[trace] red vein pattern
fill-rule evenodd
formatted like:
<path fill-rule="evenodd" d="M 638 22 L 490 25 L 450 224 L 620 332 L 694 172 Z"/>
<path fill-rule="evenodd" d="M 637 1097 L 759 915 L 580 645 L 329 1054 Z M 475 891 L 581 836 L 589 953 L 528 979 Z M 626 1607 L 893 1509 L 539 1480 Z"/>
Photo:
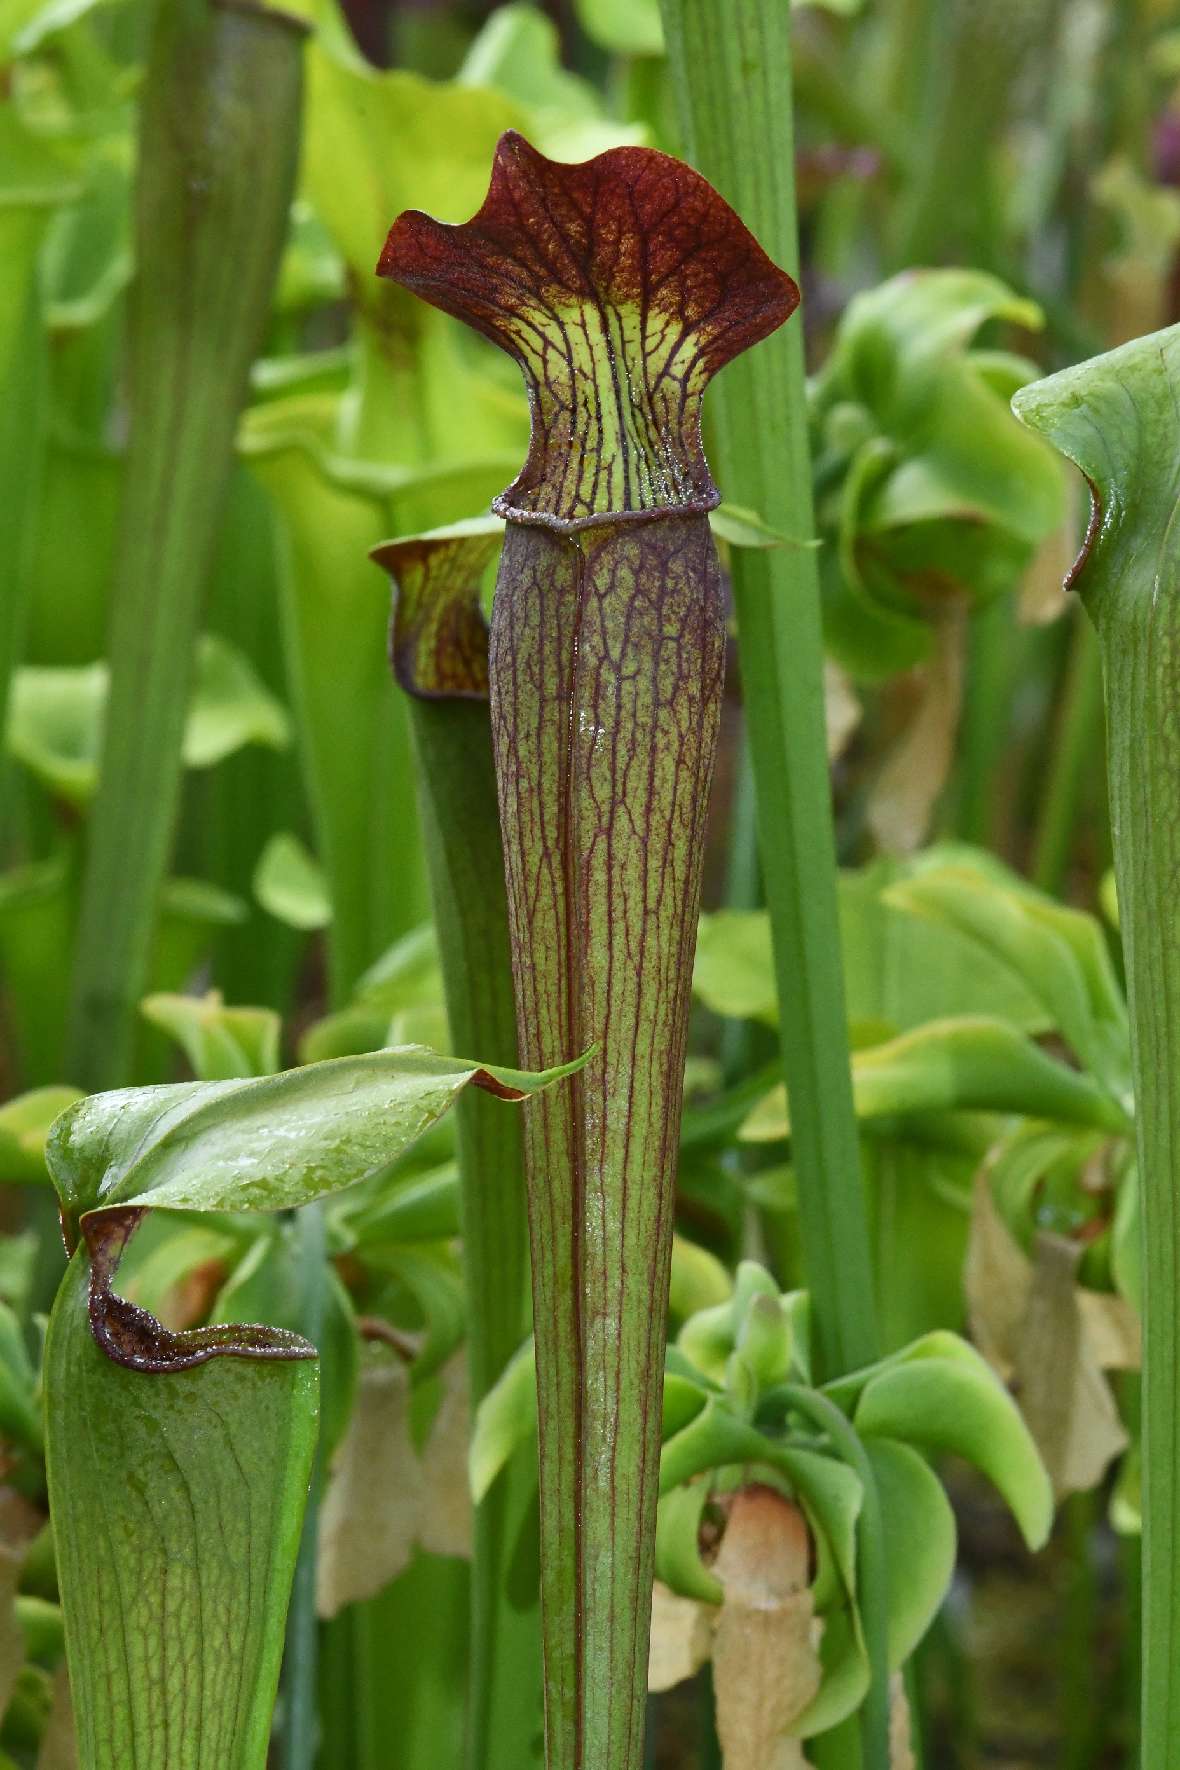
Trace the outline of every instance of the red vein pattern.
<path fill-rule="evenodd" d="M 706 382 L 722 365 L 779 327 L 797 304 L 798 292 L 708 183 L 684 164 L 648 148 L 617 148 L 577 166 L 551 162 L 511 131 L 498 144 L 487 198 L 472 221 L 453 227 L 411 210 L 390 231 L 377 271 L 484 333 L 521 364 L 530 396 L 534 429 L 525 469 L 494 506 L 503 516 L 560 527 L 677 507 L 707 510 L 718 501 L 700 442 L 700 401 Z"/>
<path fill-rule="evenodd" d="M 524 1107 L 539 1400 L 548 1770 L 637 1770 L 642 1761 L 667 1291 L 690 978 L 699 906 L 704 826 L 716 750 L 724 656 L 722 583 L 706 512 L 718 502 L 700 443 L 700 394 L 712 373 L 789 317 L 798 295 L 712 188 L 688 168 L 652 150 L 618 149 L 580 166 L 555 165 L 512 134 L 500 141 L 487 200 L 471 223 L 449 228 L 413 212 L 394 224 L 378 269 L 490 336 L 522 365 L 534 423 L 526 467 L 495 505 L 508 520 L 491 623 L 490 694 L 522 1063 L 547 1064 L 596 1049 L 583 1071 Z"/>

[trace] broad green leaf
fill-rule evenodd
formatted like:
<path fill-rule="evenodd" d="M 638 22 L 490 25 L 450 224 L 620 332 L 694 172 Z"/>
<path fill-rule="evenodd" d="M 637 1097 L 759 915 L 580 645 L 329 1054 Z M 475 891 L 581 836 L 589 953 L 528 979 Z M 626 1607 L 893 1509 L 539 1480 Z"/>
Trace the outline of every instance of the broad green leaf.
<path fill-rule="evenodd" d="M 199 1082 L 272 1075 L 279 1067 L 280 1018 L 270 1009 L 226 1006 L 217 990 L 200 997 L 160 993 L 145 997 L 140 1007 L 145 1018 L 178 1042 Z"/>
<path fill-rule="evenodd" d="M 693 974 L 693 992 L 711 1011 L 734 1018 L 756 1018 L 775 1025 L 778 1013 L 773 973 L 769 917 L 762 911 L 722 910 L 700 916 Z"/>
<path fill-rule="evenodd" d="M 147 981 L 154 991 L 175 992 L 187 983 L 211 944 L 213 930 L 241 925 L 247 918 L 247 907 L 241 899 L 204 880 L 176 878 L 164 882 Z"/>
<path fill-rule="evenodd" d="M 460 1234 L 460 1189 L 457 1163 L 447 1162 L 441 1166 L 378 1185 L 376 1196 L 363 1197 L 364 1189 L 347 1197 L 332 1211 L 331 1224 L 334 1237 L 344 1237 L 348 1246 L 360 1248 L 368 1254 L 381 1245 L 454 1239 Z"/>
<path fill-rule="evenodd" d="M 724 501 L 710 513 L 710 525 L 716 538 L 735 548 L 769 549 L 783 547 L 819 547 L 819 542 L 802 543 L 775 530 L 755 511 Z"/>
<path fill-rule="evenodd" d="M 297 1333 L 307 1317 L 299 1245 L 289 1223 L 268 1223 L 219 1293 L 208 1318 L 213 1322 L 258 1322 Z M 333 1265 L 324 1266 L 323 1324 L 317 1336 L 320 1359 L 321 1453 L 327 1464 L 346 1430 L 355 1394 L 359 1365 L 359 1341 L 353 1305 Z"/>
<path fill-rule="evenodd" d="M 891 902 L 893 886 L 924 875 L 927 868 L 953 864 L 982 879 L 1015 879 L 1002 865 L 980 851 L 954 845 L 938 845 L 909 860 L 883 859 L 840 877 L 841 933 L 849 1020 L 854 1031 L 863 1025 L 899 1032 L 954 1013 L 992 1014 L 1033 1032 L 1047 1030 L 1049 1023 L 1044 1007 L 1005 963 L 980 952 L 978 945 L 951 926 L 918 923 Z M 776 1022 L 779 1015 L 774 987 L 769 922 L 764 912 L 723 911 L 701 917 L 694 973 L 694 993 L 716 1013 Z"/>
<path fill-rule="evenodd" d="M 840 536 L 840 572 L 830 585 L 838 601 L 861 603 L 878 611 L 885 631 L 899 620 L 915 624 L 909 643 L 921 644 L 920 626 L 951 598 L 983 600 L 1012 587 L 1036 545 L 1063 519 L 1063 488 L 1057 465 L 1045 449 L 1031 448 L 1012 423 L 1005 393 L 997 389 L 997 364 L 987 352 L 976 362 L 969 344 L 982 323 L 996 318 L 1028 327 L 1040 324 L 1039 312 L 993 277 L 975 270 L 910 271 L 852 300 L 841 322 L 833 349 L 813 388 L 813 416 L 820 483 L 832 487 L 820 500 L 821 527 Z M 874 675 L 906 662 L 887 639 L 877 663 L 862 644 L 848 650 L 848 667 Z M 855 624 L 842 614 L 829 636 L 856 638 Z"/>
<path fill-rule="evenodd" d="M 658 1506 L 655 1559 L 656 1577 L 678 1595 L 707 1604 L 720 1604 L 725 1592 L 720 1581 L 701 1558 L 700 1531 L 705 1509 L 711 1497 L 711 1483 L 700 1479 L 671 1489 L 662 1496 Z"/>
<path fill-rule="evenodd" d="M 720 1260 L 706 1249 L 682 1236 L 674 1235 L 671 1267 L 669 1309 L 672 1316 L 684 1318 L 701 1309 L 724 1303 L 732 1291 L 733 1282 L 727 1270 Z"/>
<path fill-rule="evenodd" d="M 34 220 L 28 216 L 19 218 L 19 210 L 49 210 L 78 196 L 84 182 L 78 168 L 63 144 L 49 140 L 45 134 L 28 126 L 15 104 L 7 103 L 0 107 L 0 207 L 10 219 Z M 18 240 L 36 250 L 40 235 L 39 225 L 32 233 L 23 228 L 9 232 L 7 244 L 11 250 Z M 0 19 L 0 59 L 4 58 L 4 42 L 10 21 Z M 13 270 L 21 260 L 14 259 Z"/>
<path fill-rule="evenodd" d="M 987 851 L 960 844 L 938 843 L 904 860 L 881 858 L 863 869 L 841 875 L 841 929 L 850 1022 L 880 1023 L 900 1033 L 930 1020 L 963 1013 L 993 1015 L 1034 1034 L 1051 1030 L 1044 1010 L 1024 981 L 954 929 L 922 923 L 891 906 L 887 894 L 895 883 L 919 876 L 928 868 L 954 864 L 982 877 L 1013 882 L 1015 875 Z"/>
<path fill-rule="evenodd" d="M 1013 1401 L 981 1358 L 961 1355 L 953 1358 L 924 1356 L 900 1359 L 867 1381 L 856 1405 L 852 1421 L 863 1438 L 892 1438 L 934 1452 L 954 1452 L 977 1466 L 991 1480 L 1009 1506 L 1030 1548 L 1039 1548 L 1047 1539 L 1053 1516 L 1052 1492 L 1047 1474 L 1030 1435 Z"/>
<path fill-rule="evenodd" d="M 26 1654 L 29 1659 L 51 1666 L 57 1663 L 64 1650 L 64 1622 L 60 1605 L 36 1595 L 18 1593 L 15 1602 L 15 1615 L 24 1640 Z"/>
<path fill-rule="evenodd" d="M 664 48 L 664 37 L 660 14 L 659 0 L 576 0 L 576 9 L 579 22 L 589 37 L 601 47 L 611 52 L 632 55 L 662 55 Z"/>
<path fill-rule="evenodd" d="M 768 1459 L 786 1475 L 803 1505 L 821 1548 L 821 1562 L 816 1581 L 816 1606 L 821 1612 L 839 1604 L 841 1595 L 852 1598 L 856 1590 L 856 1532 L 863 1496 L 860 1479 L 847 1464 L 828 1456 L 789 1445 L 777 1445 Z M 831 1575 L 826 1579 L 823 1563 L 826 1558 Z"/>
<path fill-rule="evenodd" d="M 522 1345 L 477 1411 L 470 1461 L 473 1495 L 478 1503 L 519 1442 L 536 1430 L 535 1349 L 531 1338 Z M 678 1235 L 673 1239 L 671 1294 L 686 1300 L 730 1290 L 730 1282 L 719 1262 Z M 698 1302 L 694 1320 L 712 1323 L 715 1317 L 724 1317 L 724 1324 L 714 1330 L 712 1367 L 720 1377 L 733 1343 L 732 1305 L 724 1301 L 702 1307 Z M 770 1276 L 763 1273 L 769 1294 L 778 1302 L 778 1290 Z M 665 1403 L 675 1380 L 670 1378 L 665 1382 Z M 751 1275 L 758 1273 L 762 1270 L 749 1263 Z M 792 1320 L 798 1321 L 798 1312 L 792 1307 Z"/>
<path fill-rule="evenodd" d="M 347 279 L 344 265 L 321 221 L 306 200 L 297 198 L 292 206 L 290 227 L 280 266 L 274 306 L 277 315 L 301 315 L 347 297 Z M 310 357 L 301 360 L 304 369 L 312 369 L 318 383 L 343 392 L 346 368 L 353 355 L 346 345 L 312 353 Z M 251 368 L 251 386 L 267 393 L 282 385 L 283 367 L 261 359 Z"/>
<path fill-rule="evenodd" d="M 524 107 L 532 119 L 532 133 L 556 158 L 582 160 L 624 140 L 641 141 L 646 133 L 641 126 L 626 126 L 609 117 L 595 86 L 562 67 L 560 39 L 556 25 L 534 5 L 518 1 L 496 8 L 472 45 L 457 76 L 458 85 L 494 90 Z"/>
<path fill-rule="evenodd" d="M 390 1015 L 418 1007 L 436 1004 L 442 1000 L 442 985 L 435 926 L 432 922 L 425 922 L 398 940 L 369 967 L 358 981 L 354 992 L 357 1000 L 367 1008 L 379 1009 Z"/>
<path fill-rule="evenodd" d="M 358 279 L 371 279 L 375 257 L 393 216 L 414 203 L 443 219 L 460 220 L 477 207 L 486 187 L 486 174 L 498 137 L 506 128 L 527 126 L 527 115 L 510 97 L 482 88 L 433 82 L 409 71 L 379 72 L 357 57 L 346 60 L 321 40 L 311 43 L 306 54 L 307 90 L 302 187 Z M 353 177 L 341 178 L 341 166 L 353 168 Z"/>
<path fill-rule="evenodd" d="M 867 1121 L 951 1110 L 1015 1113 L 1126 1133 L 1129 1122 L 1119 1105 L 1091 1079 L 1047 1056 L 1037 1045 L 1006 1023 L 989 1017 L 962 1017 L 929 1023 L 894 1040 L 852 1054 L 853 1093 L 858 1117 Z M 778 1141 L 791 1134 L 785 1090 L 779 1086 L 754 1109 L 738 1134 L 745 1141 Z"/>
<path fill-rule="evenodd" d="M 902 1666 L 925 1635 L 945 1597 L 954 1573 L 957 1541 L 954 1515 L 941 1483 L 922 1457 L 908 1445 L 880 1437 L 866 1440 L 865 1447 L 876 1482 L 883 1519 L 888 1572 L 889 1630 L 889 1655 L 892 1668 Z"/>
<path fill-rule="evenodd" d="M 7 747 L 50 790 L 73 804 L 84 804 L 92 797 L 97 784 L 102 722 L 109 687 L 107 665 L 98 663 L 79 669 L 24 666 L 14 674 L 9 703 Z"/>
<path fill-rule="evenodd" d="M 81 1764 L 172 1770 L 180 1740 L 187 1770 L 264 1770 L 287 1604 L 315 1443 L 317 1370 L 314 1361 L 217 1358 L 198 1368 L 153 1377 L 115 1364 L 96 1345 L 87 1311 L 89 1264 L 83 1250 L 71 1261 L 51 1317 L 45 1355 L 48 1477 Z"/>
<path fill-rule="evenodd" d="M 97 328 L 109 314 L 131 279 L 134 267 L 131 215 L 131 199 L 134 164 L 130 132 L 119 131 L 87 154 L 86 184 L 77 201 L 57 213 L 48 234 L 43 263 L 49 324 L 55 335 Z"/>
<path fill-rule="evenodd" d="M 0 1299 L 17 1308 L 23 1318 L 27 1313 L 26 1304 L 38 1254 L 38 1236 L 34 1230 L 25 1230 L 15 1234 L 11 1233 L 0 1239 Z"/>
<path fill-rule="evenodd" d="M 82 667 L 101 654 L 106 642 L 105 621 L 110 582 L 114 571 L 121 489 L 122 461 L 114 452 L 71 434 L 51 435 L 46 452 L 32 542 L 30 571 L 35 593 L 29 612 L 27 655 Z M 87 517 L 84 529 L 74 519 L 77 509 L 85 509 Z M 71 611 L 68 626 L 62 619 L 63 609 Z"/>
<path fill-rule="evenodd" d="M 694 1367 L 712 1382 L 724 1381 L 728 1361 L 738 1342 L 738 1337 L 751 1307 L 760 1297 L 778 1307 L 781 1302 L 778 1285 L 770 1274 L 757 1262 L 743 1261 L 738 1268 L 732 1293 L 722 1301 L 697 1311 L 684 1323 L 677 1338 L 677 1346 Z"/>
<path fill-rule="evenodd" d="M 826 1615 L 820 1643 L 821 1683 L 816 1697 L 796 1722 L 792 1732 L 798 1737 L 811 1738 L 827 1732 L 855 1713 L 862 1703 L 870 1683 L 869 1664 L 853 1606 L 848 1603 Z"/>
<path fill-rule="evenodd" d="M 46 1141 L 52 1123 L 63 1110 L 81 1098 L 79 1090 L 63 1086 L 47 1086 L 16 1097 L 0 1106 L 0 1182 L 43 1182 L 48 1178 L 44 1156 Z"/>
<path fill-rule="evenodd" d="M 1059 905 L 1024 886 L 1010 888 L 965 869 L 952 866 L 925 870 L 886 889 L 886 902 L 955 929 L 1000 960 L 1040 998 L 1049 1019 L 1089 1069 L 1110 1088 L 1128 1089 L 1129 1039 L 1125 1007 L 1102 930 L 1091 915 Z"/>
<path fill-rule="evenodd" d="M 1068 1130 L 1034 1121 L 1020 1124 L 989 1153 L 987 1177 L 990 1193 L 1009 1230 L 1027 1251 L 1038 1228 L 1078 1237 L 1088 1234 L 1106 1202 L 1096 1187 L 1094 1167 L 1109 1140 L 1102 1132 Z"/>
<path fill-rule="evenodd" d="M 1137 1441 L 1131 1447 L 1121 1464 L 1111 1497 L 1110 1508 L 1110 1523 L 1120 1535 L 1129 1536 L 1141 1535 L 1143 1527 L 1142 1500 L 1142 1467 L 1141 1444 Z"/>
<path fill-rule="evenodd" d="M 167 1322 L 175 1310 L 177 1292 L 200 1268 L 210 1275 L 229 1271 L 249 1250 L 252 1238 L 243 1235 L 238 1222 L 231 1225 L 223 1218 L 214 1226 L 206 1217 L 178 1218 L 170 1214 L 147 1218 L 130 1244 L 119 1270 L 120 1287 L 131 1301 Z M 251 1237 L 257 1237 L 258 1222 L 250 1220 Z"/>
<path fill-rule="evenodd" d="M 49 37 L 110 0 L 14 0 L 7 0 L 7 6 L 24 19 L 11 40 L 11 53 L 23 57 L 38 48 Z M 0 43 L 7 33 L 7 19 L 0 29 Z"/>
<path fill-rule="evenodd" d="M 332 918 L 331 901 L 323 871 L 296 835 L 282 830 L 270 837 L 259 858 L 253 877 L 253 892 L 260 905 L 277 919 L 296 929 L 308 931 L 326 927 Z"/>
<path fill-rule="evenodd" d="M 477 1407 L 469 1454 L 469 1475 L 473 1497 L 477 1504 L 482 1501 L 496 1477 L 508 1462 L 516 1448 L 536 1433 L 537 1412 L 535 1349 L 531 1336 L 508 1363 L 497 1382 Z"/>
<path fill-rule="evenodd" d="M 805 1450 L 783 1447 L 776 1455 L 776 1465 L 786 1473 L 805 1510 L 815 1538 L 817 1553 L 817 1569 L 813 1592 L 816 1609 L 824 1620 L 820 1646 L 821 1684 L 814 1699 L 792 1725 L 791 1734 L 806 1738 L 836 1725 L 859 1706 L 869 1682 L 868 1662 L 855 1604 L 857 1526 L 863 1499 L 862 1483 L 852 1469 L 840 1461 Z"/>
<path fill-rule="evenodd" d="M 208 1211 L 275 1210 L 297 1206 L 340 1190 L 392 1161 L 445 1112 L 465 1086 L 472 1084 L 516 1102 L 581 1068 L 581 1061 L 539 1074 L 487 1067 L 410 1046 L 311 1065 L 270 1077 L 114 1091 L 89 1097 L 63 1113 L 54 1126 L 45 1152 L 66 1220 L 75 1228 L 85 1214 L 119 1206 L 145 1206 Z"/>
<path fill-rule="evenodd" d="M 87 666 L 25 666 L 14 675 L 7 733 L 8 748 L 47 788 L 75 805 L 87 804 L 96 790 L 109 685 L 108 667 L 102 662 Z M 288 738 L 287 718 L 275 698 L 266 690 L 245 658 L 224 640 L 206 634 L 198 646 L 195 678 L 184 735 L 183 758 L 189 768 L 207 768 L 249 743 L 258 742 L 280 749 Z"/>
<path fill-rule="evenodd" d="M 371 1009 L 362 1005 L 344 1009 L 313 1023 L 302 1036 L 298 1048 L 299 1062 L 306 1064 L 344 1056 L 358 1055 L 379 1049 L 391 1043 L 391 1016 L 381 1009 Z"/>
<path fill-rule="evenodd" d="M 182 751 L 185 764 L 191 768 L 208 768 L 249 743 L 261 743 L 280 750 L 289 742 L 289 727 L 285 710 L 264 685 L 245 656 L 223 638 L 207 633 L 198 644 L 195 681 L 186 722 Z"/>
<path fill-rule="evenodd" d="M 412 1369 L 414 1385 L 418 1387 L 440 1370 L 460 1347 L 468 1331 L 467 1296 L 457 1250 L 452 1243 L 407 1242 L 370 1246 L 365 1264 L 389 1280 L 376 1299 L 376 1315 L 393 1319 L 396 1325 L 420 1335 Z"/>
<path fill-rule="evenodd" d="M 0 1435 L 39 1455 L 42 1447 L 42 1427 L 39 1406 L 36 1399 L 37 1376 L 29 1356 L 20 1322 L 15 1313 L 6 1303 L 0 1301 Z"/>

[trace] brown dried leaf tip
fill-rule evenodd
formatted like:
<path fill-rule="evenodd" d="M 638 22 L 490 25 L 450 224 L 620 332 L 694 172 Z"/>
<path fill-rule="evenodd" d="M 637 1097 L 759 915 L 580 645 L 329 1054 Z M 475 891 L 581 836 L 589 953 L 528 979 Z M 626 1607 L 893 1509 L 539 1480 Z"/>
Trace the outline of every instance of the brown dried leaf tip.
<path fill-rule="evenodd" d="M 442 532 L 382 543 L 369 556 L 389 573 L 395 590 L 390 635 L 390 657 L 395 677 L 405 691 L 421 699 L 463 699 L 487 701 L 489 691 L 488 658 L 489 636 L 480 596 L 483 573 L 502 544 L 502 530 L 479 525 L 470 532 Z"/>
<path fill-rule="evenodd" d="M 653 149 L 616 148 L 578 165 L 551 162 L 513 131 L 498 142 L 488 195 L 476 216 L 460 226 L 444 225 L 415 210 L 401 215 L 388 236 L 377 272 L 467 322 L 515 358 L 525 374 L 532 413 L 532 439 L 524 470 L 494 505 L 501 516 L 561 528 L 670 510 L 705 511 L 719 502 L 700 443 L 700 399 L 707 382 L 724 364 L 778 328 L 798 304 L 794 281 L 772 263 L 728 204 L 693 169 Z"/>

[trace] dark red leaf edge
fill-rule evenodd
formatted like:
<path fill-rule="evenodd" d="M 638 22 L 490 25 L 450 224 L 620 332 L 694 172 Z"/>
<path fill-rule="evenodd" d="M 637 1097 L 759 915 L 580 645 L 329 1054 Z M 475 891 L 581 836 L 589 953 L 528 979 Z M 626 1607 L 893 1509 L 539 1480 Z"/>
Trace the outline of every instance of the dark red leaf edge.
<path fill-rule="evenodd" d="M 390 635 L 390 660 L 396 680 L 407 693 L 425 700 L 456 699 L 487 701 L 489 692 L 488 663 L 488 628 L 481 604 L 482 575 L 503 542 L 501 533 L 415 537 L 383 543 L 371 551 L 370 557 L 389 573 L 394 591 Z"/>
<path fill-rule="evenodd" d="M 113 1290 L 114 1278 L 128 1243 L 148 1212 L 144 1206 L 106 1208 L 86 1214 L 80 1221 L 90 1261 L 88 1310 L 91 1332 L 100 1350 L 117 1365 L 143 1373 L 164 1374 L 190 1369 L 220 1355 L 269 1360 L 317 1358 L 317 1348 L 297 1333 L 263 1324 L 219 1324 L 176 1332 Z"/>
<path fill-rule="evenodd" d="M 471 221 L 452 226 L 408 210 L 392 226 L 376 271 L 477 329 L 515 359 L 526 377 L 532 414 L 531 444 L 523 471 L 492 507 L 505 518 L 568 530 L 621 518 L 706 511 L 720 502 L 702 450 L 700 400 L 708 380 L 727 362 L 777 329 L 798 306 L 798 287 L 768 257 L 725 200 L 692 168 L 654 149 L 622 146 L 575 165 L 551 161 L 511 130 L 498 143 L 487 198 Z"/>

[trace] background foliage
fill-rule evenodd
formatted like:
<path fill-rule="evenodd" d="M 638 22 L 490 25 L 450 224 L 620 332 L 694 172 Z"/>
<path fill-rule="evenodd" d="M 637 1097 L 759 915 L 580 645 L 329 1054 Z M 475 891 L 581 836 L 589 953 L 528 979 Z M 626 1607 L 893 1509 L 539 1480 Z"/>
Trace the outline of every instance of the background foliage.
<path fill-rule="evenodd" d="M 832 0 L 794 7 L 792 29 L 808 410 L 852 1072 L 886 1353 L 928 1333 L 964 1329 L 1017 1396 L 1060 1503 L 1052 1545 L 1035 1563 L 990 1488 L 957 1459 L 943 1466 L 958 1528 L 957 1570 L 912 1665 L 910 1710 L 927 1765 L 1130 1763 L 1136 1717 L 1138 1252 L 1129 1049 L 1104 793 L 1102 706 L 1094 637 L 1060 587 L 1087 518 L 1055 455 L 1010 416 L 1009 397 L 1031 379 L 1180 317 L 1180 18 L 1165 0 Z M 140 664 L 111 650 L 111 617 L 129 483 L 128 301 L 134 275 L 137 116 L 153 10 L 147 0 L 0 0 L 0 575 L 0 1209 L 0 1705 L 0 1761 L 49 1769 L 70 1762 L 39 1390 L 44 1321 L 66 1265 L 42 1151 L 51 1120 L 92 1086 L 236 1080 L 410 1042 L 451 1049 L 427 889 L 407 704 L 387 667 L 388 581 L 367 557 L 375 543 L 479 515 L 523 459 L 529 420 L 514 370 L 481 341 L 372 274 L 388 224 L 407 206 L 458 222 L 480 204 L 496 138 L 517 128 L 552 158 L 582 159 L 620 142 L 682 149 L 657 0 L 406 4 L 289 0 L 308 23 L 298 185 L 223 501 L 200 511 L 211 556 L 194 635 L 160 621 Z M 468 1649 L 462 1276 L 454 1131 L 444 1119 L 383 1171 L 305 1214 L 205 1216 L 190 1197 L 144 1226 L 120 1274 L 125 1292 L 176 1330 L 247 1318 L 315 1334 L 323 1350 L 319 1569 L 297 1591 L 291 1627 L 319 1645 L 319 1721 L 305 1738 L 289 1676 L 276 1734 L 287 1763 L 380 1770 L 460 1762 Z M 702 1308 L 741 1310 L 753 1260 L 776 1298 L 803 1285 L 788 1108 L 774 1062 L 778 1010 L 740 693 L 733 672 L 712 821 L 681 1156 L 672 1332 L 679 1335 Z M 713 1667 L 652 1701 L 651 1764 L 686 1769 L 715 1763 Z M 170 742 L 146 692 L 117 707 L 116 677 L 138 668 L 168 679 L 179 748 L 177 801 L 111 771 L 119 720 L 149 760 Z M 478 1417 L 477 1487 L 529 1430 L 525 1349 L 502 1376 L 503 1418 Z M 100 1037 L 86 1030 L 85 983 L 106 967 L 122 992 Z M 768 538 L 738 485 L 723 544 Z M 513 1565 L 513 1610 L 528 1613 L 536 1571 Z M 928 1572 L 938 1594 L 955 1555 L 953 1524 Z M 895 1490 L 917 1481 L 898 1427 Z M 110 958 L 120 926 L 132 960 Z"/>

